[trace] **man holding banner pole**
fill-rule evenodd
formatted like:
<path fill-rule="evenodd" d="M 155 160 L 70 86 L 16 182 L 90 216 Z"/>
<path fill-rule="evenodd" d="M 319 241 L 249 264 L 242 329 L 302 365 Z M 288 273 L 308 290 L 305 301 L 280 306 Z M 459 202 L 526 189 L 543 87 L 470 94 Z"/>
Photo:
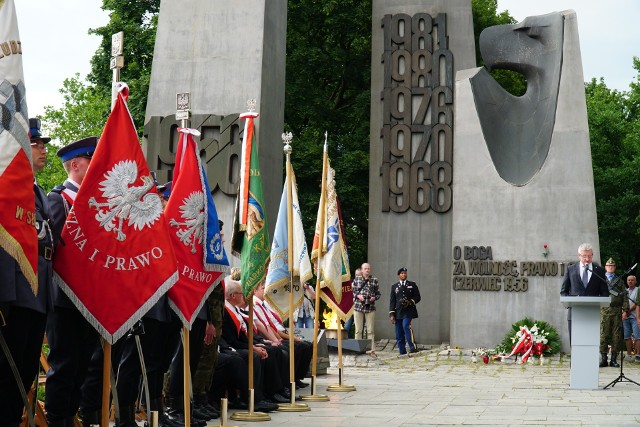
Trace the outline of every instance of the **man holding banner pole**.
<path fill-rule="evenodd" d="M 46 155 L 45 140 L 41 140 L 35 145 L 29 146 L 29 130 L 25 88 L 22 63 L 22 47 L 18 29 L 16 9 L 13 0 L 0 1 L 0 39 L 3 43 L 3 52 L 0 58 L 0 101 L 3 123 L 0 130 L 0 195 L 0 289 L 0 422 L 13 427 L 20 424 L 23 408 L 27 404 L 25 390 L 33 381 L 37 372 L 38 360 L 46 320 L 48 287 L 51 275 L 51 256 L 52 244 L 49 233 L 45 227 L 47 210 L 45 194 L 34 181 L 34 170 L 45 165 Z M 28 409 L 30 425 L 34 426 L 32 415 Z M 48 247 L 48 253 L 38 254 Z M 32 163 L 34 155 L 39 162 Z M 36 211 L 36 199 L 40 205 Z M 34 226 L 40 226 L 39 234 Z"/>
<path fill-rule="evenodd" d="M 2 348 L 0 352 L 0 425 L 17 427 L 21 421 L 26 396 L 25 391 L 29 389 L 38 372 L 38 359 L 40 354 L 45 328 L 52 274 L 53 237 L 50 226 L 51 213 L 44 190 L 34 181 L 32 185 L 35 193 L 35 227 L 38 232 L 38 286 L 34 292 L 15 260 L 4 250 L 0 250 L 0 342 Z M 46 145 L 51 139 L 42 136 L 39 131 L 39 120 L 29 120 L 38 126 L 31 131 L 31 156 L 33 160 L 33 174 L 46 166 Z M 34 419 L 31 411 L 26 409 L 31 423 Z M 21 382 L 16 382 L 18 374 Z"/>

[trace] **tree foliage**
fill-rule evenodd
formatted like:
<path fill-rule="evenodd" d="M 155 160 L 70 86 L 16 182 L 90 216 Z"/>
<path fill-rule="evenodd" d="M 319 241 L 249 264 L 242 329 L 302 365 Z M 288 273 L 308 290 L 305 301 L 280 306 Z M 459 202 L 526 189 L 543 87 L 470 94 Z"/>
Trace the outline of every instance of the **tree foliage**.
<path fill-rule="evenodd" d="M 113 74 L 109 67 L 111 55 L 112 35 L 121 31 L 124 33 L 124 56 L 125 64 L 120 73 L 120 80 L 128 84 L 130 91 L 128 106 L 140 136 L 143 130 L 157 25 L 157 17 L 160 5 L 160 0 L 141 0 L 137 1 L 125 0 L 103 0 L 102 9 L 111 11 L 109 21 L 105 26 L 95 29 L 91 29 L 88 33 L 97 35 L 102 38 L 101 44 L 91 60 L 91 70 L 88 79 L 103 96 L 111 99 L 111 93 Z"/>
<path fill-rule="evenodd" d="M 630 85 L 630 91 L 624 92 L 609 89 L 603 79 L 593 79 L 585 85 L 596 198 L 600 251 L 603 260 L 612 256 L 622 268 L 627 268 L 640 259 L 640 216 L 640 177 L 637 172 L 640 168 L 640 141 L 638 135 L 640 116 L 638 105 L 640 98 L 640 86 L 637 82 Z M 640 63 L 635 57 L 634 68 L 640 73 Z"/>
<path fill-rule="evenodd" d="M 288 7 L 286 100 L 285 105 L 285 126 L 294 134 L 292 162 L 295 169 L 308 241 L 312 237 L 315 226 L 320 187 L 324 133 L 328 134 L 329 157 L 336 172 L 336 187 L 341 203 L 350 258 L 353 267 L 366 261 L 368 228 L 369 135 L 371 15 L 371 0 L 328 0 L 321 2 L 313 0 L 289 0 Z"/>
<path fill-rule="evenodd" d="M 42 118 L 44 125 L 43 132 L 54 140 L 48 145 L 47 166 L 37 174 L 38 183 L 47 191 L 63 182 L 67 177 L 60 160 L 55 153 L 59 148 L 77 140 L 89 136 L 100 136 L 109 112 L 110 98 L 106 98 L 94 87 L 81 80 L 78 73 L 75 77 L 65 79 L 60 92 L 63 96 L 63 106 L 57 109 L 50 106 L 45 106 L 45 113 Z"/>
<path fill-rule="evenodd" d="M 479 41 L 481 32 L 486 28 L 499 25 L 515 24 L 516 20 L 510 16 L 508 11 L 498 12 L 497 7 L 498 7 L 497 0 L 472 0 L 472 8 L 474 27 L 474 35 L 476 50 L 477 66 L 484 66 L 484 61 L 481 54 Z M 514 95 L 519 96 L 525 93 L 527 87 L 526 80 L 522 74 L 510 70 L 496 69 L 491 71 L 491 74 L 501 86 Z"/>

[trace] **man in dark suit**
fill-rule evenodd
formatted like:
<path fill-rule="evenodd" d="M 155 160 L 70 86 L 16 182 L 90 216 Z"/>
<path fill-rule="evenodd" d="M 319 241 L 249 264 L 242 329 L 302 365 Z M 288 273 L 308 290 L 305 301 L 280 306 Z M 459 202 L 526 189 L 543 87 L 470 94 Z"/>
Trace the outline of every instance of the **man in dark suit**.
<path fill-rule="evenodd" d="M 578 256 L 579 262 L 573 264 L 568 267 L 565 274 L 560 292 L 561 296 L 608 296 L 609 292 L 605 276 L 606 272 L 601 266 L 592 263 L 593 255 L 593 249 L 591 244 L 587 243 L 582 243 L 578 249 Z M 571 310 L 569 307 L 568 316 L 569 337 L 571 343 Z"/>
<path fill-rule="evenodd" d="M 389 312 L 390 322 L 395 325 L 395 330 L 397 345 L 400 354 L 406 354 L 406 343 L 409 347 L 409 353 L 418 353 L 411 325 L 412 319 L 418 317 L 416 305 L 420 300 L 420 294 L 416 283 L 407 280 L 407 269 L 403 267 L 398 270 L 399 281 L 392 285 Z"/>

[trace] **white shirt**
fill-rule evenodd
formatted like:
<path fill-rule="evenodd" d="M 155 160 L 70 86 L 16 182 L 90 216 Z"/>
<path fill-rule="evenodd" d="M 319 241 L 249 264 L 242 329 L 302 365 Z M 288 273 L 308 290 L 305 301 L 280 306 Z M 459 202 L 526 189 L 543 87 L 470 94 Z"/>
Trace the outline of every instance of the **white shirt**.
<path fill-rule="evenodd" d="M 592 268 L 591 264 L 587 264 L 585 265 L 581 264 L 580 267 L 580 278 L 582 279 L 584 272 L 585 267 L 587 267 L 590 269 L 587 271 L 588 275 L 588 282 L 591 278 L 592 272 Z"/>

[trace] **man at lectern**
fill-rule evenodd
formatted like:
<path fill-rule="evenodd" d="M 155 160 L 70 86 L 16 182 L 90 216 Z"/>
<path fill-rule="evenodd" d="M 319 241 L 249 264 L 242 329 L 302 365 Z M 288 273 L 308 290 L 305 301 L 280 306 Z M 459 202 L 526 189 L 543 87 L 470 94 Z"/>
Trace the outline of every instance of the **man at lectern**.
<path fill-rule="evenodd" d="M 587 243 L 582 243 L 578 249 L 578 262 L 571 265 L 567 268 L 563 281 L 561 289 L 561 296 L 608 296 L 609 292 L 605 276 L 606 272 L 602 267 L 592 262 L 593 256 L 593 249 L 591 244 Z M 571 343 L 571 309 L 569 308 L 567 319 L 568 319 L 569 337 Z"/>

